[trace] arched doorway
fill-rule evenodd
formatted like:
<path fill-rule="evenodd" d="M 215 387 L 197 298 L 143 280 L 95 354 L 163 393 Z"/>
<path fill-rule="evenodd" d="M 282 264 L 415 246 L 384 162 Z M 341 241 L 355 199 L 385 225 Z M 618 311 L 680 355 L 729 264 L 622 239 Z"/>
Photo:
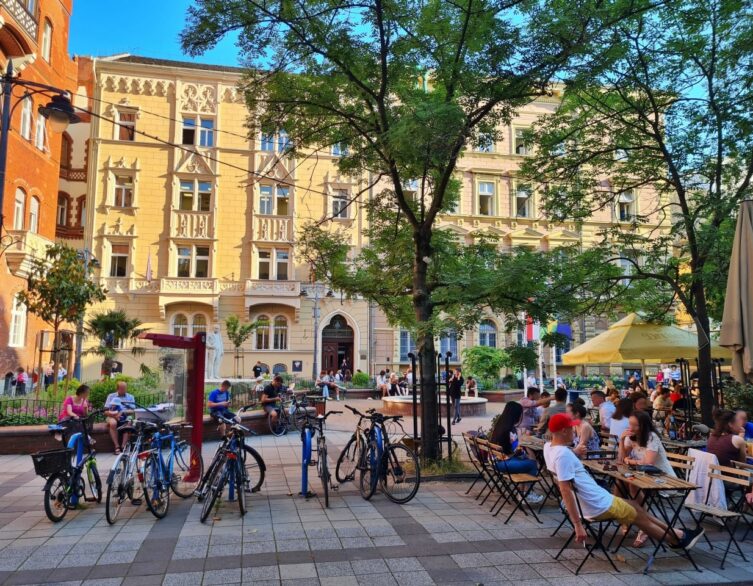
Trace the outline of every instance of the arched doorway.
<path fill-rule="evenodd" d="M 345 318 L 341 315 L 335 315 L 330 321 L 328 325 L 322 330 L 322 358 L 321 362 L 323 370 L 338 370 L 344 359 L 346 358 L 352 372 L 353 368 L 354 330 L 349 326 Z"/>

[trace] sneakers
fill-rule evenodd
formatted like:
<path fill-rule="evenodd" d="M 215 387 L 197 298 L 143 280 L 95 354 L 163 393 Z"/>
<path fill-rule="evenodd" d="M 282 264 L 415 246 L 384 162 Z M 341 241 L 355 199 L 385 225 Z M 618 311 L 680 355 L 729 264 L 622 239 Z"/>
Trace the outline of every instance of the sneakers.
<path fill-rule="evenodd" d="M 544 498 L 544 496 L 540 494 L 534 493 L 530 493 L 526 498 L 526 502 L 527 502 L 532 505 L 539 504 L 543 502 Z"/>
<path fill-rule="evenodd" d="M 699 527 L 693 530 L 685 530 L 683 538 L 682 537 L 676 545 L 670 545 L 671 548 L 677 550 L 688 550 L 693 548 L 697 543 L 699 539 L 703 536 L 705 532 L 703 528 Z"/>

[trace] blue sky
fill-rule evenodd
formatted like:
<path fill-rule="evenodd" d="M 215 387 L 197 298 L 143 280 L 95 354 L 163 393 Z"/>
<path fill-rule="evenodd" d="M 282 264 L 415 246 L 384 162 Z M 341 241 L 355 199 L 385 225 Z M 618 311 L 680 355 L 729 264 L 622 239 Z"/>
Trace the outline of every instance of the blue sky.
<path fill-rule="evenodd" d="M 184 26 L 186 8 L 192 3 L 188 0 L 74 0 L 69 43 L 69 52 L 73 55 L 101 56 L 122 53 L 128 53 L 157 58 L 184 60 L 193 60 L 182 54 L 177 36 Z M 204 63 L 227 65 L 238 65 L 238 51 L 231 39 L 225 39 L 218 47 L 195 60 Z M 136 16 L 132 20 L 129 15 Z"/>

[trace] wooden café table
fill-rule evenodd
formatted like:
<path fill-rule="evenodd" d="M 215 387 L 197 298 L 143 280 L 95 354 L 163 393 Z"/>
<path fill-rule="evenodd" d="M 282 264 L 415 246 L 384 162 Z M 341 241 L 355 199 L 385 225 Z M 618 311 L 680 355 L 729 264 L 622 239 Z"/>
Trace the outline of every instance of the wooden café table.
<path fill-rule="evenodd" d="M 658 552 L 663 546 L 669 531 L 673 529 L 679 518 L 684 501 L 690 492 L 698 488 L 695 484 L 667 475 L 650 475 L 633 470 L 624 465 L 616 465 L 612 462 L 599 460 L 586 460 L 582 463 L 593 473 L 600 476 L 608 477 L 614 481 L 622 481 L 617 484 L 620 490 L 626 498 L 632 498 L 626 489 L 625 485 L 635 488 L 639 492 L 635 499 L 644 504 L 647 510 L 655 515 L 661 515 L 668 528 L 656 544 L 653 552 L 648 558 L 644 573 L 648 573 Z M 684 554 L 691 562 L 697 571 L 701 571 L 686 549 Z M 659 492 L 673 491 L 672 498 L 663 498 Z M 609 465 L 609 469 L 604 468 Z"/>
<path fill-rule="evenodd" d="M 661 441 L 665 448 L 671 451 L 679 454 L 686 455 L 689 449 L 704 449 L 707 445 L 707 440 L 674 440 L 665 438 L 661 438 Z"/>

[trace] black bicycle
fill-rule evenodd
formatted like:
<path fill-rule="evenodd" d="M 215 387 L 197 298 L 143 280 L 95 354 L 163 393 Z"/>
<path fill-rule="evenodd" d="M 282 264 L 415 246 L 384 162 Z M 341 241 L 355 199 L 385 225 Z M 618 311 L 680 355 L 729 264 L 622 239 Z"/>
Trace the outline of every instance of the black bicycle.
<path fill-rule="evenodd" d="M 274 436 L 281 437 L 291 430 L 301 430 L 303 428 L 307 414 L 308 403 L 305 397 L 299 400 L 291 390 L 289 399 L 280 398 L 280 405 L 275 408 L 277 414 L 277 418 L 268 417 L 270 431 Z"/>
<path fill-rule="evenodd" d="M 324 433 L 324 423 L 331 414 L 342 414 L 342 411 L 330 411 L 323 415 L 306 415 L 306 420 L 301 434 L 302 444 L 302 489 L 301 494 L 307 497 L 316 496 L 308 490 L 308 467 L 313 463 L 312 454 L 315 450 L 317 457 L 316 462 L 317 468 L 317 473 L 322 483 L 325 507 L 329 507 L 329 489 L 337 490 L 337 486 L 332 485 L 330 472 L 328 466 L 326 441 Z M 314 451 L 312 443 L 316 434 L 316 448 Z"/>

